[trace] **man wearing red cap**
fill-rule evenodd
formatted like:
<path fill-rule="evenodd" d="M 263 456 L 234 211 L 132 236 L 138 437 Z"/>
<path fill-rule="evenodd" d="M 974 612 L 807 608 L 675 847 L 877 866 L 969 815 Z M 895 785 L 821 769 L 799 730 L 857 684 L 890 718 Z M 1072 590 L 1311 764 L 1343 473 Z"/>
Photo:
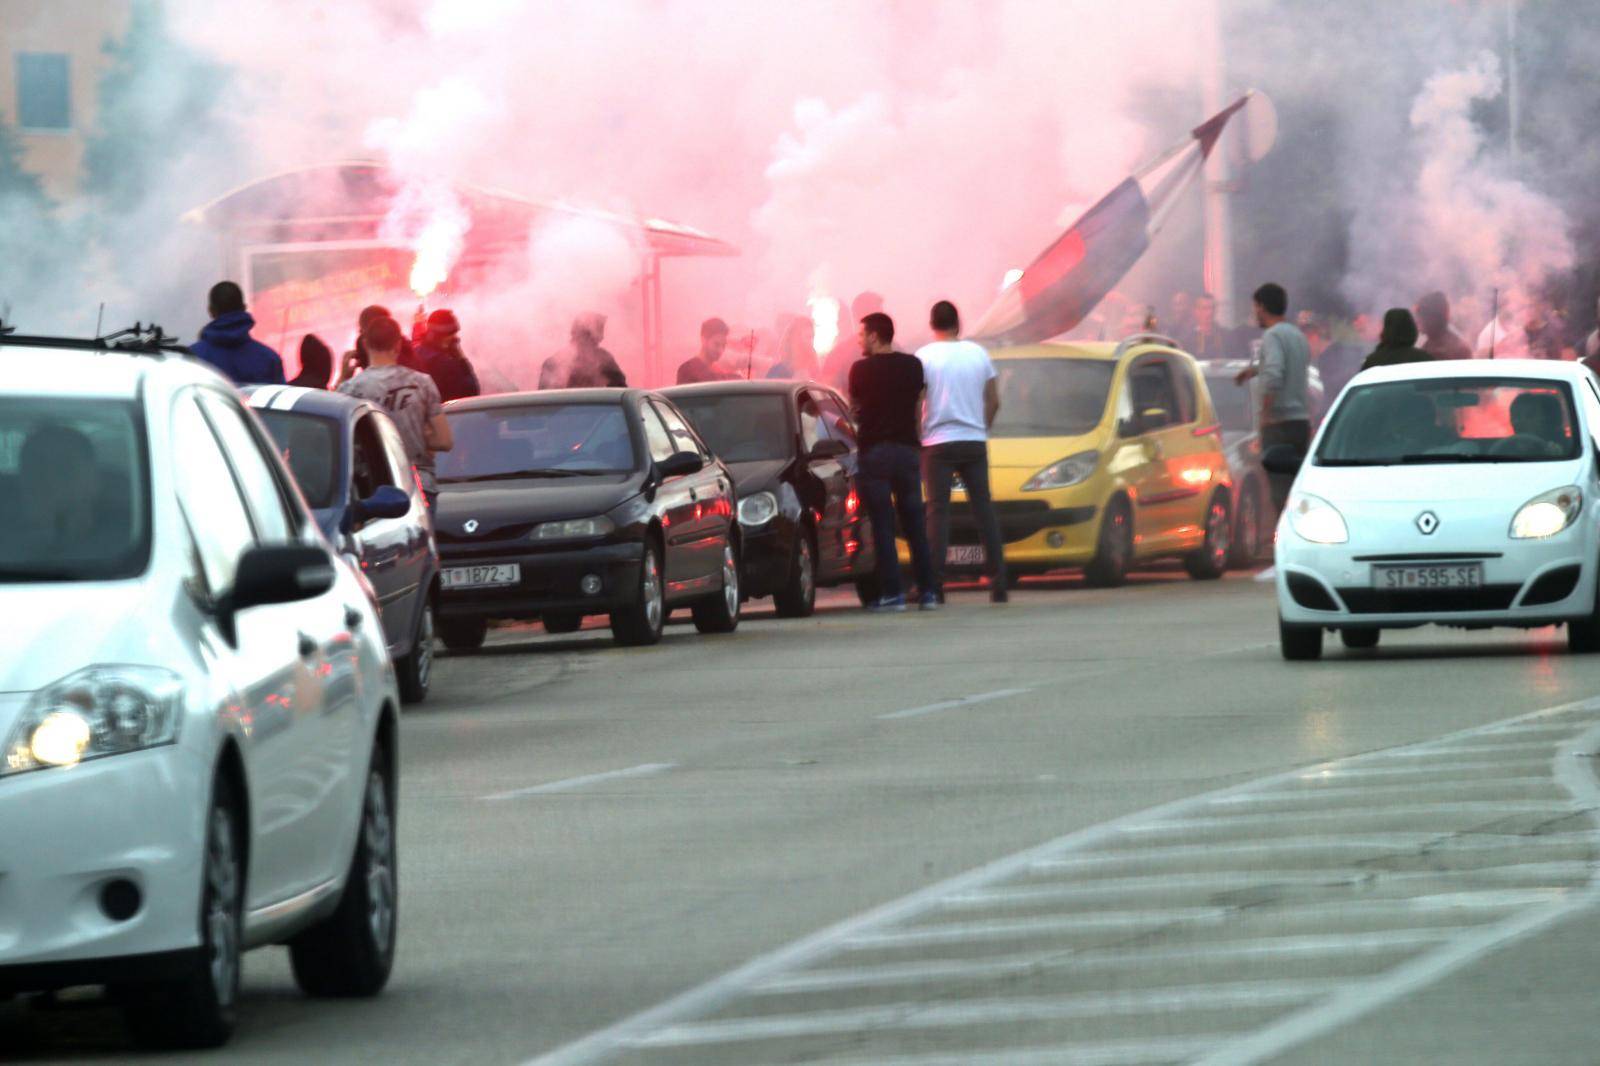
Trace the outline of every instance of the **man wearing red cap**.
<path fill-rule="evenodd" d="M 452 311 L 441 309 L 430 313 L 427 322 L 427 331 L 415 351 L 416 366 L 434 380 L 443 401 L 479 395 L 481 390 L 476 373 L 462 351 L 459 338 L 460 324 Z"/>

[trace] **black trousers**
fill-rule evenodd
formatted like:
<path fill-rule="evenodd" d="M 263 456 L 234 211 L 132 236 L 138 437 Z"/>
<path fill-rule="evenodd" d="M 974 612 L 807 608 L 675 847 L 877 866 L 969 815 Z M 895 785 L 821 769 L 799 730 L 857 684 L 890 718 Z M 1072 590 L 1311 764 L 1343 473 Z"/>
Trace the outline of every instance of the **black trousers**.
<path fill-rule="evenodd" d="M 1004 547 L 996 511 L 990 495 L 987 444 L 981 441 L 962 441 L 923 447 L 922 453 L 923 474 L 927 493 L 926 509 L 929 547 L 936 588 L 942 595 L 945 563 L 949 537 L 949 511 L 953 477 L 959 474 L 965 486 L 970 507 L 977 521 L 985 551 L 986 564 L 994 590 L 1003 591 L 1006 586 Z"/>
<path fill-rule="evenodd" d="M 1309 447 L 1310 437 L 1310 424 L 1307 419 L 1265 424 L 1261 427 L 1261 440 L 1263 451 L 1272 447 L 1282 445 L 1292 446 L 1304 455 Z M 1283 510 L 1294 478 L 1290 476 L 1271 474 L 1269 480 L 1275 511 L 1275 516 Z"/>

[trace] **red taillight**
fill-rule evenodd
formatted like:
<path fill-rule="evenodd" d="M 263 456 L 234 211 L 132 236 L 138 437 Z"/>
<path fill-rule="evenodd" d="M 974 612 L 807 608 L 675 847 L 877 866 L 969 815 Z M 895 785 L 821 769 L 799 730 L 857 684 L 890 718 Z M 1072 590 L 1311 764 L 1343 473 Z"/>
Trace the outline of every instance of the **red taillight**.
<path fill-rule="evenodd" d="M 852 488 L 847 495 L 845 502 L 847 513 L 852 516 L 857 513 L 860 505 L 859 497 L 856 491 Z"/>

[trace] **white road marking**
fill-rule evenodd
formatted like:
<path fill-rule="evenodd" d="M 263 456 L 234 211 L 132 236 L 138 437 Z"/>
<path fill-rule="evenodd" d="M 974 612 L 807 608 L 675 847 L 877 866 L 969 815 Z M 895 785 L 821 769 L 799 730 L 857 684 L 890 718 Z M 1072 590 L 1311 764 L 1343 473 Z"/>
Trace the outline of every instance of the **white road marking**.
<path fill-rule="evenodd" d="M 970 1026 L 1061 1017 L 1092 1019 L 1107 1049 L 1119 1032 L 1139 1044 L 1142 1013 L 1214 1002 L 1242 1019 L 1234 1032 L 1164 1033 L 1189 1044 L 1176 1055 L 1216 1064 L 1256 1063 L 1374 1010 L 1525 934 L 1600 902 L 1600 828 L 1593 823 L 1600 795 L 1591 764 L 1571 756 L 1600 746 L 1600 699 L 1590 699 L 1462 731 L 1404 749 L 1357 755 L 1264 777 L 1115 819 L 1008 856 L 821 930 L 652 1007 L 529 1061 L 528 1066 L 572 1066 L 613 1060 L 645 1048 L 740 1044 L 737 1061 L 847 1059 L 807 1042 L 848 1031 L 861 1062 L 932 1066 L 990 1062 L 1140 1062 L 1151 1057 L 1074 1058 L 1066 1048 L 958 1048 Z M 1495 775 L 1494 756 L 1519 767 L 1534 760 L 1514 733 L 1498 751 L 1480 746 L 1494 730 L 1569 724 L 1566 741 L 1554 736 L 1544 750 L 1572 804 L 1530 804 L 1518 799 L 1517 770 L 1504 801 L 1393 808 L 1403 815 L 1374 833 L 1355 810 L 1353 831 L 1310 825 L 1274 840 L 1251 839 L 1260 829 L 1249 813 L 1236 819 L 1242 839 L 1140 846 L 1137 826 L 1190 824 L 1219 810 L 1218 799 L 1302 787 L 1307 779 L 1378 767 L 1423 775 L 1451 766 L 1473 785 Z M 1197 870 L 1250 873 L 1259 879 L 1236 900 L 1211 899 L 1200 886 L 1184 903 L 1161 898 L 1141 916 L 1133 899 L 1013 920 L 940 921 L 950 900 L 1027 884 L 1029 879 L 1157 873 L 1164 867 L 1175 888 Z M 1273 871 L 1361 863 L 1380 892 L 1369 895 L 1364 881 L 1342 899 L 1271 892 Z M 1027 931 L 1084 934 L 1082 945 L 1028 945 L 1047 959 L 1042 972 L 1116 978 L 1110 987 L 1027 983 L 1038 971 L 1004 943 Z M 965 979 L 970 966 L 973 988 L 928 990 L 926 999 L 888 1004 L 823 998 L 833 989 L 915 987 L 919 980 Z M 1258 966 L 1294 958 L 1293 980 L 1212 982 L 1218 965 Z M 938 1055 L 897 1055 L 901 1029 L 941 1027 L 955 1044 Z M 1557 833 L 1501 829 L 1508 813 L 1588 814 Z M 1159 936 L 1127 940 L 1120 931 L 1163 919 Z M 981 983 L 987 970 L 1010 965 L 1012 980 L 999 987 Z M 762 1053 L 768 1040 L 783 1041 L 782 1056 Z M 873 957 L 884 948 L 908 953 L 902 958 Z M 759 1014 L 756 995 L 780 1012 Z"/>
<path fill-rule="evenodd" d="M 1275 581 L 1277 572 L 1275 566 L 1270 566 L 1253 575 L 1253 580 L 1258 583 L 1269 583 Z"/>
<path fill-rule="evenodd" d="M 1336 983 L 1325 980 L 1290 980 L 1266 982 L 1240 982 L 1048 997 L 993 998 L 966 1002 L 889 1004 L 884 1006 L 733 1019 L 669 1026 L 628 1042 L 632 1047 L 672 1047 L 887 1029 L 947 1028 L 1044 1020 L 1069 1020 L 1120 1014 L 1168 1014 L 1180 1011 L 1207 1011 L 1254 1008 L 1264 1005 L 1304 1003 L 1334 990 Z"/>
<path fill-rule="evenodd" d="M 1033 690 L 1029 688 L 1008 688 L 897 711 L 879 715 L 879 719 L 890 720 L 917 717 L 946 710 L 970 706 L 1026 693 Z"/>
<path fill-rule="evenodd" d="M 826 1066 L 1150 1066 L 1188 1060 L 1226 1041 L 1226 1035 L 1200 1035 L 1177 1038 L 1160 1038 L 1068 1044 L 1007 1050 L 991 1053 L 963 1053 L 955 1055 L 940 1053 L 842 1060 L 830 1059 Z"/>
<path fill-rule="evenodd" d="M 487 801 L 500 801 L 525 796 L 568 792 L 603 782 L 661 774 L 676 767 L 675 763 L 650 763 L 623 769 L 592 774 L 481 796 L 480 799 Z"/>

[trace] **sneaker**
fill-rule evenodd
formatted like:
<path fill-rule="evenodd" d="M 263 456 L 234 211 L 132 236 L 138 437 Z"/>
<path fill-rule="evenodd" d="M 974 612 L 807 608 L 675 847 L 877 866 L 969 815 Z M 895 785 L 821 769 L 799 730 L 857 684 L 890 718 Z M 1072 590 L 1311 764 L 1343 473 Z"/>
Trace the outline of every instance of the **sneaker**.
<path fill-rule="evenodd" d="M 904 595 L 897 595 L 892 597 L 881 597 L 866 608 L 870 613 L 900 613 L 908 610 Z"/>
<path fill-rule="evenodd" d="M 923 611 L 932 611 L 939 610 L 942 605 L 937 594 L 931 592 L 921 595 L 919 602 L 919 609 Z"/>
<path fill-rule="evenodd" d="M 997 605 L 1009 603 L 1009 595 L 1007 590 L 1003 584 L 991 590 L 990 597 L 990 602 Z"/>

